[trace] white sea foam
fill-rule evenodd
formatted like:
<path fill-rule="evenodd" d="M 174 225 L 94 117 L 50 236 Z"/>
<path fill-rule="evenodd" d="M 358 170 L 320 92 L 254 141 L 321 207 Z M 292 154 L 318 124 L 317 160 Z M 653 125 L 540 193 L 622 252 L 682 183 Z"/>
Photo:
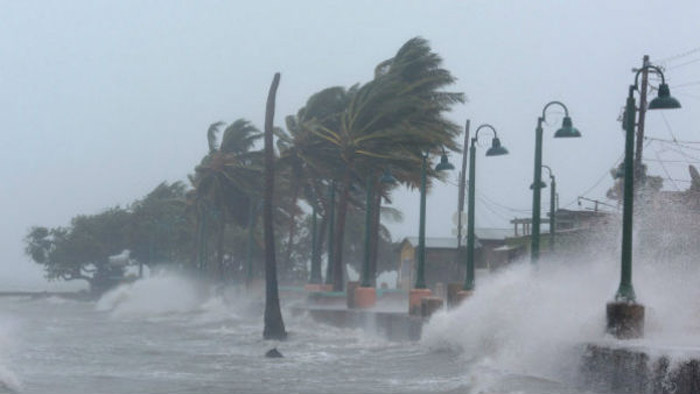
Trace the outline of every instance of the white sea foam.
<path fill-rule="evenodd" d="M 103 295 L 97 303 L 96 308 L 100 311 L 109 311 L 115 317 L 148 317 L 193 311 L 200 305 L 202 298 L 196 284 L 182 277 L 173 274 L 161 273 L 150 277 L 138 280 L 132 283 L 121 285 Z"/>
<path fill-rule="evenodd" d="M 11 349 L 12 344 L 11 337 L 11 327 L 10 320 L 0 315 L 0 393 L 8 392 L 11 393 L 20 391 L 22 386 L 20 379 L 17 376 L 8 366 L 8 362 L 6 356 L 7 352 Z"/>
<path fill-rule="evenodd" d="M 423 343 L 435 348 L 461 349 L 465 357 L 476 364 L 474 370 L 494 368 L 504 372 L 564 380 L 572 378 L 581 359 L 582 345 L 592 341 L 619 342 L 605 333 L 605 307 L 613 298 L 619 282 L 620 266 L 616 251 L 610 251 L 607 256 L 588 256 L 588 261 L 568 262 L 543 260 L 537 269 L 524 261 L 480 281 L 474 294 L 454 311 L 437 313 L 424 329 Z M 639 256 L 634 262 L 634 282 L 638 301 L 646 307 L 645 338 L 632 341 L 624 341 L 625 345 L 641 346 L 683 359 L 683 353 L 697 350 L 700 343 L 700 294 L 697 284 L 700 270 L 693 264 L 669 264 Z"/>
<path fill-rule="evenodd" d="M 180 275 L 167 272 L 161 272 L 150 277 L 138 280 L 132 283 L 121 285 L 103 295 L 97 303 L 96 310 L 109 312 L 113 318 L 130 318 L 156 320 L 164 318 L 171 318 L 186 317 L 187 322 L 195 325 L 222 322 L 237 318 L 246 312 L 247 299 L 233 290 L 214 287 L 186 278 Z"/>

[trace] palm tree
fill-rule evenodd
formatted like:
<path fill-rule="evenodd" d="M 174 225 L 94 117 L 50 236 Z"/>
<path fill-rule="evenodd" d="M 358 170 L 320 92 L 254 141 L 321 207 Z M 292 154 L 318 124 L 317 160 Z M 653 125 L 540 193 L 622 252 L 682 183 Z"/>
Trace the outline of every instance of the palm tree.
<path fill-rule="evenodd" d="M 398 180 L 411 183 L 420 172 L 421 155 L 425 152 L 434 151 L 444 148 L 457 150 L 456 138 L 460 131 L 458 126 L 444 117 L 444 113 L 457 103 L 463 102 L 464 98 L 461 93 L 442 92 L 442 88 L 453 83 L 455 79 L 448 71 L 440 67 L 442 61 L 438 55 L 432 52 L 427 42 L 420 38 L 414 38 L 403 45 L 394 57 L 382 63 L 378 69 L 375 79 L 361 86 L 355 86 L 346 91 L 342 91 L 342 102 L 347 103 L 334 118 L 336 125 L 316 119 L 304 124 L 316 137 L 316 144 L 321 145 L 312 156 L 327 168 L 335 169 L 334 179 L 339 180 L 340 196 L 337 209 L 336 226 L 334 237 L 334 290 L 343 291 L 342 253 L 344 228 L 352 183 L 361 183 L 366 177 L 375 175 L 376 169 L 391 165 L 400 176 Z"/>
<path fill-rule="evenodd" d="M 269 91 L 266 108 L 264 135 L 264 188 L 263 219 L 265 246 L 265 262 L 266 292 L 263 339 L 285 339 L 287 335 L 281 313 L 277 279 L 275 255 L 273 219 L 273 209 L 272 205 L 274 193 L 274 165 L 273 126 L 276 92 L 279 84 L 280 74 L 276 72 Z"/>
<path fill-rule="evenodd" d="M 296 115 L 286 116 L 286 131 L 281 129 L 275 129 L 280 156 L 277 167 L 285 174 L 284 178 L 291 181 L 290 205 L 294 208 L 289 216 L 289 228 L 287 244 L 287 266 L 289 263 L 294 235 L 293 231 L 297 229 L 296 218 L 300 211 L 297 206 L 297 202 L 301 197 L 310 205 L 317 207 L 321 216 L 321 228 L 325 228 L 328 218 L 329 207 L 325 191 L 336 172 L 328 164 L 334 157 L 334 152 L 328 149 L 327 144 L 311 131 L 318 123 L 333 130 L 339 127 L 340 115 L 348 103 L 349 94 L 344 87 L 332 87 L 321 91 L 311 96 L 307 101 L 306 105 L 299 110 Z M 325 238 L 325 233 L 321 232 L 318 249 L 321 249 Z M 340 166 L 343 162 L 337 161 L 333 165 Z"/>
<path fill-rule="evenodd" d="M 216 122 L 209 127 L 207 134 L 209 152 L 195 169 L 195 174 L 192 181 L 196 191 L 195 200 L 198 206 L 198 225 L 200 256 L 206 253 L 206 235 L 208 227 L 207 219 L 211 217 L 215 218 L 217 264 L 210 264 L 208 268 L 212 278 L 221 278 L 223 274 L 224 242 L 225 225 L 232 222 L 243 226 L 247 221 L 253 196 L 260 188 L 260 177 L 262 166 L 262 152 L 251 150 L 262 135 L 251 123 L 243 119 L 239 119 L 225 128 L 220 144 L 216 138 L 224 122 Z"/>

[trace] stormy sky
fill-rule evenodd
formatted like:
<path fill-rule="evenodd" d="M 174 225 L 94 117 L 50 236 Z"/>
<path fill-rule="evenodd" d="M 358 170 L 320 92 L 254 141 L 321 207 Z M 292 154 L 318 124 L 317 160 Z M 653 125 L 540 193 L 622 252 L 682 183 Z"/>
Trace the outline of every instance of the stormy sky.
<path fill-rule="evenodd" d="M 552 167 L 559 180 L 560 207 L 577 209 L 577 196 L 603 200 L 612 182 L 608 171 L 620 161 L 624 142 L 618 119 L 636 68 L 646 53 L 656 65 L 663 66 L 673 95 L 683 103 L 683 110 L 648 113 L 645 155 L 651 173 L 665 177 L 668 191 L 688 188 L 688 164 L 700 162 L 698 121 L 700 94 L 700 1 L 397 1 L 155 1 L 62 1 L 0 1 L 0 167 L 2 219 L 0 223 L 0 289 L 45 287 L 40 270 L 23 255 L 21 241 L 30 225 L 63 226 L 78 213 L 96 213 L 110 206 L 125 205 L 147 193 L 162 181 L 184 180 L 207 150 L 206 129 L 211 122 L 247 118 L 262 129 L 265 98 L 274 72 L 282 73 L 275 124 L 283 126 L 283 117 L 296 111 L 313 92 L 335 85 L 347 86 L 370 80 L 376 64 L 392 56 L 403 43 L 414 36 L 426 37 L 458 80 L 451 90 L 464 92 L 470 100 L 448 115 L 460 125 L 470 118 L 473 130 L 482 123 L 493 124 L 511 155 L 494 158 L 483 157 L 490 135 L 484 134 L 477 161 L 477 227 L 509 227 L 509 219 L 530 216 L 535 125 L 544 105 L 551 100 L 563 100 L 584 138 L 573 140 L 553 140 L 552 135 L 562 120 L 559 108 L 547 112 L 543 162 Z M 457 204 L 456 170 L 445 183 L 436 187 L 428 197 L 427 233 L 431 236 L 450 236 Z M 394 205 L 405 213 L 404 222 L 388 224 L 395 239 L 417 235 L 419 194 L 403 189 L 395 194 Z M 459 167 L 461 155 L 452 153 L 451 160 Z"/>

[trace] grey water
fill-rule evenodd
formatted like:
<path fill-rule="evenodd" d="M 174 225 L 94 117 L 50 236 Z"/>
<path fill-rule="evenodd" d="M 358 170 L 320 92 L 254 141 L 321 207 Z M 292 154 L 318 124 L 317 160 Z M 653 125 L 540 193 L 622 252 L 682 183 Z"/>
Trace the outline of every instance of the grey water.
<path fill-rule="evenodd" d="M 434 393 L 585 393 L 561 382 L 476 363 L 472 355 L 423 342 L 390 342 L 362 330 L 339 329 L 315 323 L 306 316 L 292 316 L 284 310 L 290 338 L 284 342 L 266 341 L 261 339 L 262 323 L 258 300 L 232 301 L 238 297 L 219 296 L 201 297 L 189 290 L 182 279 L 158 278 L 120 289 L 97 302 L 74 301 L 57 298 L 32 299 L 19 297 L 0 299 L 0 376 L 5 392 L 71 394 L 82 393 Z M 286 357 L 279 359 L 265 359 L 264 352 L 276 346 Z"/>
<path fill-rule="evenodd" d="M 340 329 L 314 322 L 307 315 L 291 315 L 289 306 L 302 300 L 283 299 L 283 312 L 290 337 L 282 342 L 262 340 L 262 295 L 252 296 L 239 288 L 214 291 L 173 274 L 154 275 L 119 287 L 94 302 L 75 301 L 52 297 L 34 300 L 28 297 L 0 298 L 0 392 L 73 394 L 78 393 L 431 393 L 506 394 L 577 394 L 592 393 L 579 379 L 582 356 L 588 342 L 620 347 L 621 342 L 605 334 L 605 307 L 617 285 L 619 267 L 614 259 L 596 258 L 579 261 L 543 261 L 538 268 L 522 263 L 480 279 L 475 294 L 456 309 L 438 312 L 424 326 L 420 342 L 391 342 L 365 329 Z M 676 362 L 697 356 L 700 349 L 700 296 L 700 268 L 695 264 L 658 264 L 654 259 L 640 259 L 635 272 L 636 293 L 647 309 L 645 338 L 624 342 L 624 346 L 644 347 L 650 353 L 671 354 Z M 264 358 L 264 353 L 275 347 L 286 357 L 277 359 Z"/>

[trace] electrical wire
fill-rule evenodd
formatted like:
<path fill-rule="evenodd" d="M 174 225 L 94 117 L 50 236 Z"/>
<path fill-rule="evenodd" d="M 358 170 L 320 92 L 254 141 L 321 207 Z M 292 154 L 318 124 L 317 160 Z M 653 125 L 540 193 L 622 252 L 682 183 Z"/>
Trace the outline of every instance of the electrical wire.
<path fill-rule="evenodd" d="M 684 63 L 679 64 L 668 68 L 668 70 L 672 70 L 692 64 L 697 63 L 695 62 L 700 62 L 700 58 L 696 58 L 698 59 L 691 60 Z"/>
<path fill-rule="evenodd" d="M 659 160 L 660 163 L 662 168 L 668 179 L 672 179 L 670 174 L 667 169 L 663 161 Z M 672 182 L 677 191 L 681 190 L 680 189 L 678 185 L 675 181 L 672 180 Z M 659 159 L 660 159 L 658 151 L 655 150 L 655 154 L 658 160 Z"/>
<path fill-rule="evenodd" d="M 675 85 L 671 86 L 673 89 L 679 88 L 691 86 L 700 85 L 700 81 L 690 81 L 692 82 L 688 82 Z"/>
<path fill-rule="evenodd" d="M 655 137 L 651 137 L 645 136 L 644 139 L 649 141 L 652 142 L 656 141 L 657 142 L 665 142 L 672 143 L 677 144 L 675 143 L 690 144 L 700 144 L 700 141 L 679 140 L 672 140 Z"/>
<path fill-rule="evenodd" d="M 656 64 L 665 64 L 669 62 L 683 58 L 691 55 L 695 53 L 700 52 L 700 46 L 698 46 L 687 51 L 671 56 L 655 61 Z"/>
<path fill-rule="evenodd" d="M 593 185 L 583 192 L 578 194 L 578 196 L 582 196 L 584 197 L 594 189 L 611 173 L 607 169 L 602 175 Z M 564 208 L 567 208 L 577 203 L 579 197 L 576 197 L 570 202 L 564 205 Z M 614 169 L 622 159 L 624 154 L 620 155 L 613 165 Z"/>

